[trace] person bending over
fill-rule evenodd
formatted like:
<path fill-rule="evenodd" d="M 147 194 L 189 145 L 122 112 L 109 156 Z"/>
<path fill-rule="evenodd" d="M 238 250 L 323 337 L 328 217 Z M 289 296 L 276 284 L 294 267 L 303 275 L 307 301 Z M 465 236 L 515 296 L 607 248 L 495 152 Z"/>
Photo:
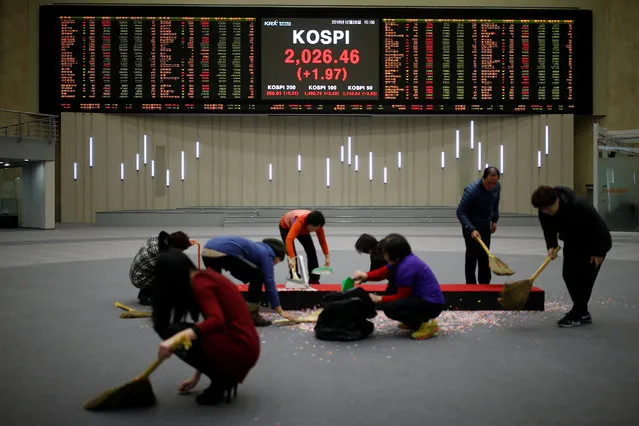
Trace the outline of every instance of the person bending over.
<path fill-rule="evenodd" d="M 155 264 L 160 253 L 171 247 L 183 251 L 189 248 L 191 244 L 189 237 L 183 232 L 179 231 L 169 234 L 163 230 L 156 236 L 150 237 L 144 245 L 140 247 L 130 267 L 129 275 L 131 283 L 140 290 L 138 294 L 139 304 L 148 306 L 152 304 L 153 291 L 154 271 Z"/>
<path fill-rule="evenodd" d="M 259 337 L 243 298 L 235 285 L 227 278 L 211 269 L 200 271 L 184 253 L 173 248 L 160 254 L 156 266 L 156 295 L 154 299 L 152 320 L 154 329 L 163 341 L 159 344 L 158 355 L 162 360 L 171 357 L 171 345 L 185 336 L 193 342 L 190 350 L 175 350 L 176 356 L 197 370 L 192 378 L 180 383 L 178 390 L 184 394 L 195 387 L 204 373 L 212 382 L 196 399 L 199 404 L 210 405 L 217 403 L 225 393 L 237 388 L 256 364 L 260 354 Z M 187 322 L 187 316 L 191 317 L 192 322 Z M 200 314 L 204 319 L 199 321 Z"/>
<path fill-rule="evenodd" d="M 274 277 L 274 266 L 284 259 L 285 255 L 284 245 L 280 240 L 269 238 L 265 239 L 261 242 L 255 242 L 239 236 L 220 236 L 211 239 L 206 243 L 202 252 L 202 259 L 205 266 L 213 269 L 220 274 L 224 269 L 238 280 L 249 285 L 247 299 L 247 303 L 255 325 L 260 326 L 268 326 L 272 322 L 262 317 L 259 312 L 262 287 L 264 285 L 272 309 L 284 318 L 294 320 L 293 316 L 282 309 Z"/>
<path fill-rule="evenodd" d="M 596 278 L 607 253 L 612 247 L 611 234 L 603 219 L 590 203 L 575 194 L 570 188 L 560 187 L 540 186 L 531 195 L 531 204 L 537 209 L 549 256 L 555 258 L 555 249 L 558 245 L 558 238 L 564 241 L 563 255 L 564 259 L 562 275 L 573 304 L 572 309 L 556 324 L 561 327 L 571 327 L 592 323 L 592 317 L 588 309 L 588 305 Z"/>
<path fill-rule="evenodd" d="M 369 273 L 383 267 L 387 264 L 383 254 L 382 247 L 384 240 L 378 242 L 374 236 L 365 233 L 360 236 L 356 242 L 355 248 L 359 255 L 363 253 L 370 255 L 370 262 Z M 392 295 L 397 293 L 397 287 L 392 277 L 388 277 L 388 284 L 383 294 L 386 295 Z"/>
<path fill-rule="evenodd" d="M 439 329 L 435 319 L 441 314 L 445 301 L 438 281 L 429 266 L 414 254 L 409 243 L 401 234 L 391 234 L 384 238 L 382 249 L 387 265 L 368 273 L 356 271 L 352 278 L 357 281 L 380 281 L 390 276 L 394 277 L 398 290 L 397 294 L 380 296 L 371 293 L 369 296 L 374 303 L 378 304 L 388 318 L 399 321 L 400 327 L 414 330 L 411 337 L 416 340 L 424 340 L 433 336 Z"/>
<path fill-rule="evenodd" d="M 299 275 L 299 268 L 297 267 L 296 254 L 294 242 L 296 238 L 302 245 L 305 251 L 307 258 L 307 264 L 310 284 L 319 284 L 319 275 L 311 272 L 319 266 L 316 250 L 310 233 L 316 232 L 320 245 L 325 256 L 325 262 L 324 266 L 330 266 L 330 255 L 324 232 L 325 219 L 323 215 L 320 211 L 298 210 L 292 210 L 285 214 L 280 220 L 279 225 L 281 237 L 285 244 L 288 256 L 289 268 L 291 272 L 288 276 L 292 278 L 292 272 L 294 268 Z"/>
<path fill-rule="evenodd" d="M 496 232 L 499 215 L 499 208 L 501 187 L 499 182 L 500 178 L 500 171 L 495 167 L 488 167 L 484 170 L 482 178 L 471 183 L 465 188 L 456 212 L 458 219 L 461 224 L 466 247 L 465 258 L 465 278 L 467 284 L 489 284 L 491 280 L 491 274 L 488 255 L 476 239 L 480 237 L 485 244 L 490 249 L 491 235 Z M 477 269 L 477 277 L 474 275 Z"/>

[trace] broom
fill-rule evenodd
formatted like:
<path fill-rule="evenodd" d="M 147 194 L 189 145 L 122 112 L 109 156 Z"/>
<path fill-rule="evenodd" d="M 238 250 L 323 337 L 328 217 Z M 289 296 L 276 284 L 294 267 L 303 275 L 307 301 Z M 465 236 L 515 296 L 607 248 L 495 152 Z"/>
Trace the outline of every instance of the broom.
<path fill-rule="evenodd" d="M 514 271 L 511 270 L 508 265 L 493 255 L 485 244 L 480 237 L 475 238 L 478 242 L 486 252 L 489 258 L 489 266 L 492 272 L 493 272 L 497 275 L 504 276 L 509 276 L 514 274 Z"/>
<path fill-rule="evenodd" d="M 156 403 L 156 398 L 148 377 L 164 360 L 157 359 L 140 375 L 133 380 L 121 386 L 107 390 L 97 397 L 91 400 L 84 405 L 85 409 L 93 411 L 102 411 L 118 409 L 151 406 Z M 180 348 L 187 350 L 191 347 L 191 342 L 185 335 L 182 339 L 174 343 L 171 348 L 173 350 Z"/>
<path fill-rule="evenodd" d="M 152 312 L 148 311 L 138 311 L 133 308 L 126 306 L 119 302 L 114 303 L 114 307 L 119 308 L 126 312 L 121 313 L 120 318 L 147 318 L 152 316 Z"/>
<path fill-rule="evenodd" d="M 324 309 L 318 309 L 304 317 L 296 319 L 295 321 L 286 319 L 281 319 L 273 321 L 273 324 L 278 326 L 291 325 L 302 323 L 316 323 L 318 319 L 319 315 Z"/>
<path fill-rule="evenodd" d="M 547 256 L 543 263 L 531 277 L 527 279 L 505 284 L 501 291 L 501 297 L 498 298 L 498 302 L 506 309 L 513 310 L 519 310 L 523 308 L 527 301 L 534 282 L 537 277 L 545 268 L 552 259 L 550 256 Z M 558 246 L 555 250 L 554 255 L 556 256 L 560 249 Z"/>

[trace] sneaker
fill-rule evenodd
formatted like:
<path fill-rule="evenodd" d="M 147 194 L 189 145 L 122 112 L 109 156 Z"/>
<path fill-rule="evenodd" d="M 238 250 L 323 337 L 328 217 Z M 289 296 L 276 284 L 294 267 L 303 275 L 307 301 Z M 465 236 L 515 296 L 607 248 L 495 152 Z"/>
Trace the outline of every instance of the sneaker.
<path fill-rule="evenodd" d="M 438 330 L 439 330 L 437 322 L 434 320 L 430 320 L 432 321 L 426 322 L 421 324 L 420 328 L 416 331 L 412 333 L 411 337 L 416 340 L 424 340 L 428 339 L 437 334 Z"/>
<path fill-rule="evenodd" d="M 590 314 L 575 316 L 570 313 L 568 313 L 561 319 L 557 323 L 558 327 L 568 328 L 588 324 L 592 324 L 592 318 Z"/>

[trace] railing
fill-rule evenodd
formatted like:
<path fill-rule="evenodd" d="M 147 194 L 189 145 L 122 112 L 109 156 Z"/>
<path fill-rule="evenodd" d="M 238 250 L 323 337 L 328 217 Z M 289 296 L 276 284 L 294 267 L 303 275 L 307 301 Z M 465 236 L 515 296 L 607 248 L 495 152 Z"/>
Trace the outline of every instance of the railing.
<path fill-rule="evenodd" d="M 35 113 L 19 111 L 0 109 L 0 136 L 11 137 L 17 137 L 19 142 L 23 138 L 30 138 L 47 139 L 50 143 L 54 143 L 58 139 L 59 133 L 58 120 L 57 116 Z"/>

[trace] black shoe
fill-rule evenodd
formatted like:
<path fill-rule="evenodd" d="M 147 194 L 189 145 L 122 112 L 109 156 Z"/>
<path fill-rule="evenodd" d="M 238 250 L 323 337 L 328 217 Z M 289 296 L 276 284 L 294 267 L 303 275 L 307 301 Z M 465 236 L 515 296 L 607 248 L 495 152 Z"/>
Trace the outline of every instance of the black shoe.
<path fill-rule="evenodd" d="M 588 324 L 592 324 L 592 318 L 590 314 L 582 315 L 573 315 L 572 313 L 568 313 L 561 319 L 557 323 L 558 327 L 568 328 Z"/>
<path fill-rule="evenodd" d="M 196 396 L 196 402 L 201 405 L 215 405 L 223 399 L 225 398 L 227 404 L 230 404 L 231 400 L 237 398 L 237 389 L 238 385 L 236 383 L 232 384 L 229 384 L 223 387 L 216 385 L 211 384 L 211 386 L 202 392 L 200 395 Z"/>

